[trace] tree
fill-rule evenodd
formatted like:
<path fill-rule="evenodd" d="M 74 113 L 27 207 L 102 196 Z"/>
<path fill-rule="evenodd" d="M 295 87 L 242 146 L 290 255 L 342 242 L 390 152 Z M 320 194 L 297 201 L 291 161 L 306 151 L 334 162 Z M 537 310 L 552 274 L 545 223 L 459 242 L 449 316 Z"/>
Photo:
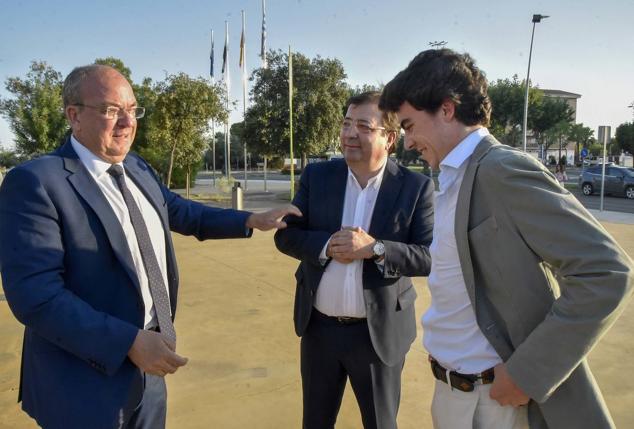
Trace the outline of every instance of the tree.
<path fill-rule="evenodd" d="M 579 162 L 580 151 L 580 147 L 585 147 L 591 144 L 593 139 L 593 133 L 592 129 L 583 125 L 583 123 L 579 123 L 577 124 L 572 124 L 569 131 L 568 138 L 571 141 L 575 143 L 575 163 Z"/>
<path fill-rule="evenodd" d="M 619 149 L 634 155 L 634 121 L 629 123 L 624 123 L 618 126 L 616 130 L 615 137 L 616 143 Z"/>
<path fill-rule="evenodd" d="M 545 96 L 541 103 L 535 106 L 536 110 L 533 122 L 529 126 L 532 130 L 537 142 L 545 153 L 552 144 L 558 141 L 558 137 L 553 139 L 552 136 L 554 134 L 558 136 L 564 133 L 565 123 L 568 124 L 572 121 L 572 111 L 567 103 L 563 100 Z M 548 130 L 551 130 L 549 135 Z"/>
<path fill-rule="evenodd" d="M 519 81 L 517 75 L 513 75 L 512 79 L 499 79 L 489 85 L 488 94 L 492 104 L 491 123 L 489 128 L 491 132 L 497 139 L 503 143 L 513 147 L 519 146 L 523 143 L 522 139 L 523 135 L 523 122 L 525 91 L 525 81 Z M 528 123 L 530 129 L 536 118 L 539 106 L 544 98 L 542 91 L 534 87 L 529 88 L 529 110 Z"/>
<path fill-rule="evenodd" d="M 396 145 L 395 155 L 398 160 L 405 165 L 407 165 L 419 159 L 419 153 L 414 149 L 406 150 L 404 144 L 404 136 L 400 135 Z"/>
<path fill-rule="evenodd" d="M 310 59 L 299 53 L 293 53 L 293 133 L 293 139 L 296 152 L 301 154 L 303 169 L 309 154 L 320 154 L 331 148 L 336 147 L 337 143 L 343 107 L 349 92 L 344 80 L 346 76 L 340 60 L 317 57 Z M 244 135 L 250 150 L 265 156 L 288 154 L 289 136 L 288 83 L 288 55 L 280 51 L 270 51 L 268 55 L 269 65 L 268 69 L 255 69 L 251 78 L 254 82 L 251 92 L 252 104 L 246 115 Z"/>
<path fill-rule="evenodd" d="M 0 99 L 0 112 L 9 122 L 11 129 L 15 135 L 15 146 L 18 153 L 26 157 L 34 157 L 51 151 L 59 146 L 69 128 L 63 111 L 62 92 L 62 75 L 44 62 L 33 61 L 25 78 L 15 77 L 9 77 L 6 81 L 6 89 L 16 98 L 10 99 Z"/>
<path fill-rule="evenodd" d="M 187 175 L 187 184 L 190 183 L 191 168 L 202 159 L 203 153 L 207 146 L 204 136 L 209 127 L 209 121 L 213 119 L 219 122 L 224 120 L 227 113 L 222 106 L 223 95 L 218 86 L 212 86 L 203 78 L 193 79 L 183 73 L 168 76 L 165 81 L 158 83 L 156 87 L 157 95 L 155 105 L 150 124 L 149 137 L 167 159 L 166 180 L 167 187 L 171 186 L 172 172 L 175 167 L 185 168 Z"/>
<path fill-rule="evenodd" d="M 0 147 L 0 171 L 4 168 L 10 168 L 15 166 L 20 163 L 20 159 L 18 155 L 14 152 L 10 150 L 5 150 Z"/>
<path fill-rule="evenodd" d="M 94 64 L 104 65 L 112 67 L 118 71 L 132 84 L 131 74 L 131 70 L 124 64 L 122 60 L 114 57 L 106 57 L 104 58 L 99 58 L 95 59 Z"/>

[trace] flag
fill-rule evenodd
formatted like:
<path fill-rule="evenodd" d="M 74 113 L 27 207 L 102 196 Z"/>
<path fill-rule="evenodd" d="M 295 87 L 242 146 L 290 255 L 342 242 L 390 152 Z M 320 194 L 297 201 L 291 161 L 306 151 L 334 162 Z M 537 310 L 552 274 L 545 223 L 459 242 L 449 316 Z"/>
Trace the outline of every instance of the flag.
<path fill-rule="evenodd" d="M 265 0 L 262 0 L 262 22 L 261 45 L 261 50 L 260 55 L 262 62 L 262 68 L 266 69 L 268 66 L 266 55 L 266 17 L 265 4 Z"/>
<path fill-rule="evenodd" d="M 245 67 L 245 32 L 244 11 L 242 11 L 242 30 L 240 42 L 240 48 L 239 67 L 240 67 L 244 69 Z"/>
<path fill-rule="evenodd" d="M 246 89 L 247 83 L 246 60 L 246 49 L 245 42 L 246 44 L 245 35 L 245 15 L 243 10 L 242 13 L 242 32 L 240 42 L 240 54 L 239 65 L 241 69 L 242 77 L 243 93 L 245 109 L 246 111 Z"/>
<path fill-rule="evenodd" d="M 225 21 L 225 43 L 223 53 L 223 63 L 222 70 L 223 78 L 226 88 L 227 92 L 227 96 L 229 95 L 230 83 L 230 79 L 228 59 L 228 38 L 229 40 L 228 31 L 228 23 L 229 22 Z"/>
<path fill-rule="evenodd" d="M 213 84 L 214 78 L 214 45 L 213 30 L 211 30 L 211 42 L 210 61 L 210 77 Z"/>

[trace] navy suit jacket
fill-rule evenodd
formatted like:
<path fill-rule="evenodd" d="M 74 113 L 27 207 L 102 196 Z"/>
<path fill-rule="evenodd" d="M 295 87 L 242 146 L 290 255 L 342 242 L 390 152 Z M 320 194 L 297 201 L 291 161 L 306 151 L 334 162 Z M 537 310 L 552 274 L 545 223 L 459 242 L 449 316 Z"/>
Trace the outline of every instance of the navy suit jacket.
<path fill-rule="evenodd" d="M 143 390 L 143 374 L 126 356 L 138 331 L 144 327 L 144 304 L 129 248 L 121 226 L 108 202 L 68 141 L 57 151 L 14 168 L 7 175 L 0 189 L 0 266 L 6 299 L 16 318 L 25 325 L 20 391 L 23 409 L 45 428 L 114 428 L 138 404 Z M 242 237 L 249 235 L 245 225 L 249 213 L 207 207 L 181 198 L 163 186 L 151 168 L 137 155 L 129 154 L 123 163 L 128 174 L 159 214 L 165 233 L 168 278 L 172 315 L 176 312 L 178 273 L 170 230 L 200 239 Z"/>
<path fill-rule="evenodd" d="M 364 300 L 372 344 L 380 359 L 387 365 L 394 365 L 404 357 L 416 335 L 414 304 L 416 294 L 409 277 L 428 275 L 432 266 L 428 247 L 432 242 L 433 219 L 433 183 L 429 178 L 399 166 L 388 159 L 368 232 L 371 236 L 384 242 L 385 248 L 384 271 L 380 271 L 373 260 L 364 260 L 363 275 Z M 280 251 L 301 261 L 295 275 L 297 280 L 294 315 L 295 329 L 298 336 L 303 335 L 308 325 L 313 307 L 315 294 L 327 265 L 321 266 L 319 255 L 330 236 L 341 228 L 348 169 L 343 159 L 328 162 L 309 164 L 301 176 L 300 188 L 292 203 L 302 211 L 303 217 L 288 216 L 288 227 L 275 233 L 275 243 Z"/>

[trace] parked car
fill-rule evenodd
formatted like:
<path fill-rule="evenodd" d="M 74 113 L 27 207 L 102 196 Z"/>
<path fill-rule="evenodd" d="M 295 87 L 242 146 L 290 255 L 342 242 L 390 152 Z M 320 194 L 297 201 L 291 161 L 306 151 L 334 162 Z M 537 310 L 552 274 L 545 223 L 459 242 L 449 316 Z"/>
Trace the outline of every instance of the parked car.
<path fill-rule="evenodd" d="M 629 199 L 634 199 L 634 172 L 627 168 L 611 165 L 605 165 L 605 194 L 617 195 L 624 196 Z M 601 191 L 601 186 L 602 164 L 585 168 L 579 176 L 579 186 L 584 195 L 588 196 Z"/>

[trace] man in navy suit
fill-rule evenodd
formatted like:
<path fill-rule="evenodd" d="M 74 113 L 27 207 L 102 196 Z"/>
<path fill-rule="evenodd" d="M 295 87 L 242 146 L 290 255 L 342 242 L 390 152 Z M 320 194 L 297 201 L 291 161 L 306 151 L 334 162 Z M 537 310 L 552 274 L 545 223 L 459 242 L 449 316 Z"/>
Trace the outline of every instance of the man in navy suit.
<path fill-rule="evenodd" d="M 285 227 L 282 216 L 299 211 L 291 206 L 259 214 L 211 208 L 181 198 L 167 189 L 143 159 L 129 152 L 135 135 L 137 120 L 143 116 L 145 110 L 137 105 L 131 86 L 119 72 L 107 66 L 93 65 L 74 69 L 65 80 L 63 93 L 65 112 L 73 131 L 67 142 L 57 151 L 14 168 L 6 177 L 0 189 L 0 266 L 6 299 L 16 318 L 25 325 L 20 391 L 23 409 L 43 427 L 69 429 L 160 428 L 165 426 L 166 402 L 165 375 L 174 372 L 188 361 L 176 353 L 176 336 L 172 322 L 176 311 L 178 276 L 170 230 L 200 239 L 249 237 L 253 228 L 264 230 Z"/>
<path fill-rule="evenodd" d="M 348 378 L 359 403 L 364 428 L 396 429 L 396 419 L 400 397 L 400 382 L 405 356 L 416 335 L 414 304 L 416 294 L 409 277 L 428 275 L 431 265 L 428 247 L 432 239 L 433 209 L 432 201 L 433 185 L 431 180 L 396 164 L 388 158 L 398 138 L 399 126 L 396 115 L 381 112 L 378 107 L 380 92 L 368 92 L 349 98 L 340 136 L 343 159 L 309 165 L 302 174 L 299 192 L 293 202 L 303 213 L 302 217 L 288 217 L 288 229 L 276 232 L 275 241 L 279 250 L 301 261 L 296 273 L 295 330 L 301 339 L 301 368 L 303 391 L 303 427 L 311 429 L 334 428 L 346 382 Z"/>

